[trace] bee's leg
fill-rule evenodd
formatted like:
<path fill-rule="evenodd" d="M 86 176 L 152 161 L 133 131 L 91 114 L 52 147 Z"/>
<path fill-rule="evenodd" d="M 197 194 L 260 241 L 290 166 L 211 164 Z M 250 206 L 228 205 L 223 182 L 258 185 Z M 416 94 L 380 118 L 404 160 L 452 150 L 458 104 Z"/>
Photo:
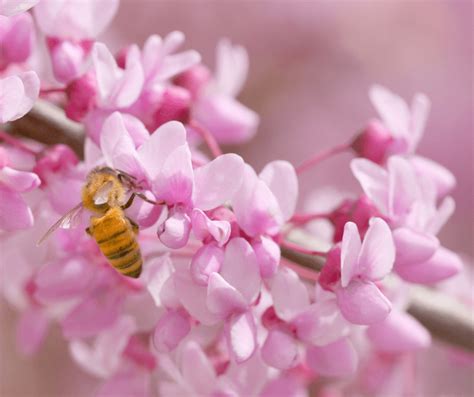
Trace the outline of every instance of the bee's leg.
<path fill-rule="evenodd" d="M 164 203 L 154 201 L 147 198 L 144 194 L 137 192 L 134 193 L 134 194 L 139 197 L 143 200 L 151 204 L 158 205 Z"/>
<path fill-rule="evenodd" d="M 127 219 L 130 223 L 132 227 L 133 232 L 136 234 L 138 234 L 139 230 L 139 226 L 136 222 L 131 219 L 127 217 Z"/>
<path fill-rule="evenodd" d="M 126 209 L 130 207 L 132 204 L 136 195 L 136 193 L 132 193 L 127 202 L 120 208 L 125 209 Z"/>
<path fill-rule="evenodd" d="M 92 232 L 91 227 L 87 227 L 85 230 L 87 234 L 90 234 L 88 235 L 92 236 Z"/>

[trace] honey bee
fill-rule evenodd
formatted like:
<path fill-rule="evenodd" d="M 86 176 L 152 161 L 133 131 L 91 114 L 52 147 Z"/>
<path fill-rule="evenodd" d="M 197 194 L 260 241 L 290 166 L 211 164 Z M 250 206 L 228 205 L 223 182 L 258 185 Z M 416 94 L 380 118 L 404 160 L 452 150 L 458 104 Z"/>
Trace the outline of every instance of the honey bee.
<path fill-rule="evenodd" d="M 140 249 L 136 237 L 140 228 L 136 223 L 125 215 L 124 210 L 132 205 L 134 198 L 137 196 L 150 203 L 158 204 L 135 190 L 136 185 L 134 177 L 124 172 L 107 167 L 99 167 L 92 170 L 88 175 L 81 195 L 82 201 L 57 221 L 45 234 L 39 241 L 38 245 L 47 239 L 58 228 L 71 228 L 77 223 L 83 210 L 86 209 L 95 214 L 90 219 L 90 226 L 85 230 L 98 244 L 100 250 L 108 260 L 111 265 L 120 273 L 125 276 L 136 278 L 140 275 L 143 262 Z M 127 201 L 127 195 L 132 192 Z"/>

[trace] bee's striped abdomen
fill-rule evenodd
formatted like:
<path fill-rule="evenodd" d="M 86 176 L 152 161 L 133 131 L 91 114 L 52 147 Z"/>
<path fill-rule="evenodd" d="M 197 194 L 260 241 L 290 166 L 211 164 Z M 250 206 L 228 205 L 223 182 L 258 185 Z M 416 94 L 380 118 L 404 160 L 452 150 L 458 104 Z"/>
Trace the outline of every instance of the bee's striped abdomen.
<path fill-rule="evenodd" d="M 112 266 L 123 275 L 136 278 L 140 275 L 142 266 L 142 259 L 140 249 L 135 237 L 135 234 L 129 222 L 125 217 L 121 209 L 117 208 L 112 208 L 102 217 L 92 218 L 92 223 L 91 232 L 99 246 L 101 252 L 105 255 Z"/>

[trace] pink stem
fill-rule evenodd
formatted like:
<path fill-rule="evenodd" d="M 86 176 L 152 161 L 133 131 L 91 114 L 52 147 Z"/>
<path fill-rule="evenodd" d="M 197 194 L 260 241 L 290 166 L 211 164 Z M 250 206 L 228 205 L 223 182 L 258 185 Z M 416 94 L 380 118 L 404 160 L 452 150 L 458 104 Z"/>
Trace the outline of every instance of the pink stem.
<path fill-rule="evenodd" d="M 279 244 L 283 247 L 305 254 L 326 257 L 327 253 L 328 252 L 317 251 L 309 249 L 304 248 L 297 244 L 293 243 L 289 241 L 283 241 Z"/>
<path fill-rule="evenodd" d="M 12 146 L 24 151 L 35 156 L 39 153 L 35 151 L 27 146 L 22 142 L 6 132 L 0 130 L 0 139 L 4 141 Z"/>
<path fill-rule="evenodd" d="M 310 158 L 306 160 L 297 167 L 296 168 L 296 172 L 299 176 L 301 174 L 310 168 L 316 165 L 326 159 L 331 157 L 336 154 L 346 151 L 351 146 L 346 143 L 345 144 L 337 145 L 332 148 L 325 150 Z"/>
<path fill-rule="evenodd" d="M 41 89 L 40 91 L 40 95 L 45 95 L 57 93 L 65 93 L 65 88 L 63 87 L 59 87 L 61 88 L 55 88 Z"/>
<path fill-rule="evenodd" d="M 193 120 L 189 124 L 204 140 L 209 148 L 214 157 L 218 157 L 219 156 L 223 153 L 221 149 L 214 136 L 205 128 L 199 123 Z"/>
<path fill-rule="evenodd" d="M 313 220 L 320 219 L 326 219 L 330 217 L 330 214 L 320 213 L 309 213 L 307 214 L 296 214 L 288 221 L 291 223 L 297 225 L 299 225 L 307 223 Z"/>

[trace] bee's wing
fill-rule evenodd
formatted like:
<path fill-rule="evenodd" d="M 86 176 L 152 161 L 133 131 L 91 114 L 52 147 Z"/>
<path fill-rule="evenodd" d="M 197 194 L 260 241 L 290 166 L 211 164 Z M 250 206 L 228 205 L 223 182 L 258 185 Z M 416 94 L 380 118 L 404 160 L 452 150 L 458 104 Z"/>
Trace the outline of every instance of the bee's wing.
<path fill-rule="evenodd" d="M 55 223 L 49 228 L 49 229 L 37 243 L 37 246 L 41 244 L 55 231 L 59 228 L 68 229 L 77 226 L 77 223 L 84 208 L 82 202 L 69 211 L 64 215 Z"/>
<path fill-rule="evenodd" d="M 100 205 L 105 204 L 108 202 L 110 192 L 113 187 L 113 183 L 112 181 L 108 181 L 108 182 L 101 186 L 96 192 L 93 197 L 94 202 L 96 205 Z"/>

